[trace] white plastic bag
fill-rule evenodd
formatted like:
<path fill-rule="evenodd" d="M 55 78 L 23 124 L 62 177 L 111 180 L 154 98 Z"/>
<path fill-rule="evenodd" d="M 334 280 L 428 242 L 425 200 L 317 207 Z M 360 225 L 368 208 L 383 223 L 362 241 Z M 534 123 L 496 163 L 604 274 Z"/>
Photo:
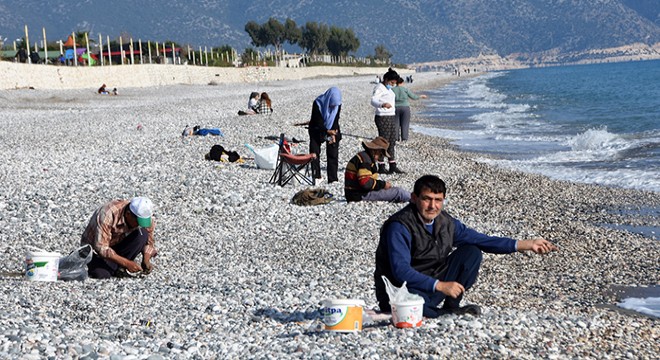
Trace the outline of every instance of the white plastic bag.
<path fill-rule="evenodd" d="M 279 153 L 279 146 L 274 144 L 268 147 L 260 149 L 255 149 L 251 146 L 247 144 L 244 145 L 253 152 L 255 156 L 255 160 L 257 167 L 261 169 L 265 169 L 274 170 L 276 166 L 277 160 Z"/>
<path fill-rule="evenodd" d="M 400 288 L 395 287 L 385 276 L 382 276 L 383 282 L 385 283 L 386 291 L 390 300 L 390 303 L 399 303 L 407 301 L 413 301 L 423 299 L 422 297 L 416 294 L 409 293 L 407 289 L 406 282 L 404 282 Z"/>

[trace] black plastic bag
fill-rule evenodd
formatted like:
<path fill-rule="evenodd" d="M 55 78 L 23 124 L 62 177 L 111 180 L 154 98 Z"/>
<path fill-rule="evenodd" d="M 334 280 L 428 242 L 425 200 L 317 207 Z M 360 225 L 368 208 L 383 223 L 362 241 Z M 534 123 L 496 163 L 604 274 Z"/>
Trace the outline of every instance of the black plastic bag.
<path fill-rule="evenodd" d="M 92 249 L 90 244 L 81 247 L 73 251 L 68 255 L 59 259 L 59 269 L 58 280 L 70 281 L 72 280 L 85 281 L 88 277 L 87 264 L 92 260 Z"/>

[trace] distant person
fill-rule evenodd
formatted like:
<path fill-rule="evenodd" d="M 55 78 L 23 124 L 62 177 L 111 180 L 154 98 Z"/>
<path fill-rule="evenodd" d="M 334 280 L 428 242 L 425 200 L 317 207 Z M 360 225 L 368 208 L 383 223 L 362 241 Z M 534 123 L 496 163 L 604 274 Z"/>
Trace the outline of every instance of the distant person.
<path fill-rule="evenodd" d="M 312 162 L 312 174 L 315 179 L 321 179 L 320 160 L 321 144 L 326 143 L 327 171 L 327 180 L 329 184 L 338 181 L 338 169 L 339 143 L 342 138 L 339 123 L 342 101 L 342 97 L 340 89 L 336 87 L 332 87 L 315 99 L 312 106 L 312 111 L 308 131 L 310 137 L 309 152 L 316 154 L 316 158 Z"/>
<path fill-rule="evenodd" d="M 404 81 L 400 76 L 396 83 L 398 84 L 392 90 L 395 94 L 395 115 L 396 119 L 395 121 L 400 131 L 400 135 L 399 139 L 403 141 L 407 141 L 409 137 L 409 130 L 411 113 L 410 108 L 409 99 L 417 100 L 421 98 L 426 99 L 427 95 L 417 95 L 412 92 L 403 85 Z"/>
<path fill-rule="evenodd" d="M 37 64 L 41 63 L 41 59 L 38 53 L 39 52 L 31 52 L 30 55 L 30 60 L 32 64 Z"/>
<path fill-rule="evenodd" d="M 266 92 L 261 92 L 260 97 L 259 104 L 256 111 L 258 114 L 267 115 L 271 114 L 273 111 L 272 106 L 272 102 L 269 96 Z"/>
<path fill-rule="evenodd" d="M 380 180 L 379 177 L 376 164 L 383 156 L 389 156 L 388 152 L 389 144 L 385 138 L 379 136 L 370 141 L 363 141 L 362 145 L 365 150 L 357 154 L 348 162 L 345 171 L 345 185 L 344 187 L 346 202 L 371 201 L 404 202 L 409 202 L 411 197 L 410 192 L 398 187 L 393 187 L 389 181 Z"/>
<path fill-rule="evenodd" d="M 378 135 L 384 138 L 388 141 L 389 147 L 387 151 L 389 170 L 385 168 L 384 159 L 379 159 L 378 168 L 378 173 L 396 173 L 400 174 L 405 173 L 397 165 L 395 158 L 395 147 L 398 136 L 398 126 L 396 122 L 395 97 L 395 93 L 391 90 L 396 84 L 399 77 L 398 73 L 391 68 L 383 75 L 383 81 L 377 85 L 373 90 L 371 100 L 371 104 L 375 109 L 375 121 L 378 131 Z"/>
<path fill-rule="evenodd" d="M 113 88 L 112 93 L 112 95 L 116 95 L 114 96 L 118 95 L 118 91 L 117 88 Z"/>
<path fill-rule="evenodd" d="M 102 85 L 97 91 L 98 94 L 104 95 L 108 95 L 108 92 L 106 88 L 106 84 L 102 84 Z"/>
<path fill-rule="evenodd" d="M 147 274 L 154 268 L 150 261 L 157 253 L 154 240 L 155 223 L 152 218 L 153 212 L 152 202 L 147 197 L 136 197 L 129 200 L 114 200 L 106 203 L 95 211 L 82 235 L 81 245 L 90 244 L 95 252 L 88 266 L 88 273 L 91 278 L 106 279 L 114 276 L 119 277 L 130 276 L 140 272 Z M 134 261 L 140 252 L 142 256 L 141 265 Z"/>
<path fill-rule="evenodd" d="M 260 95 L 258 92 L 251 92 L 249 98 L 246 110 L 240 110 L 238 111 L 238 115 L 252 115 L 257 114 L 257 111 L 259 107 L 259 103 Z"/>
<path fill-rule="evenodd" d="M 381 311 L 390 312 L 391 308 L 382 275 L 391 281 L 394 286 L 400 287 L 405 281 L 409 292 L 417 294 L 424 298 L 423 315 L 431 319 L 448 314 L 460 315 L 465 314 L 478 315 L 482 312 L 478 305 L 459 306 L 463 295 L 476 281 L 482 258 L 482 252 L 504 254 L 526 251 L 543 254 L 558 250 L 556 246 L 544 239 L 522 240 L 485 235 L 469 228 L 443 210 L 443 203 L 447 189 L 444 182 L 435 175 L 424 175 L 415 182 L 411 203 L 390 217 L 383 225 L 380 232 L 380 238 L 375 255 L 376 265 L 374 275 L 377 300 Z M 512 273 L 508 276 L 520 276 Z M 539 274 L 528 274 L 533 277 Z"/>
<path fill-rule="evenodd" d="M 21 63 L 26 63 L 28 58 L 26 50 L 23 48 L 19 48 L 19 49 L 16 53 L 15 57 L 18 62 Z"/>
<path fill-rule="evenodd" d="M 254 114 L 256 114 L 256 110 L 258 109 L 259 104 L 260 94 L 257 92 L 252 92 L 250 95 L 248 103 L 247 111 L 246 112 Z"/>

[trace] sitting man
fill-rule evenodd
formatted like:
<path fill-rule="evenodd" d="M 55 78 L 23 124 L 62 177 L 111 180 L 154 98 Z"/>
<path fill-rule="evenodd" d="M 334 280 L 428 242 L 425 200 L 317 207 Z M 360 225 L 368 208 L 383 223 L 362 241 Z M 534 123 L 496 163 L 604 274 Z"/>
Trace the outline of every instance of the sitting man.
<path fill-rule="evenodd" d="M 82 236 L 81 245 L 90 244 L 95 252 L 92 259 L 88 265 L 88 273 L 91 278 L 105 279 L 114 276 L 123 277 L 140 272 L 147 274 L 152 270 L 151 258 L 157 254 L 154 244 L 153 234 L 155 226 L 152 216 L 153 207 L 151 201 L 145 197 L 136 197 L 130 200 L 114 200 L 105 204 L 94 212 Z M 142 255 L 142 265 L 133 261 L 141 251 Z"/>
<path fill-rule="evenodd" d="M 466 314 L 479 315 L 482 310 L 476 305 L 459 306 L 463 293 L 475 283 L 482 258 L 482 251 L 500 254 L 529 250 L 541 255 L 559 249 L 546 239 L 520 240 L 485 235 L 467 227 L 442 209 L 446 191 L 445 183 L 438 177 L 431 175 L 425 175 L 416 181 L 410 204 L 390 217 L 381 228 L 380 239 L 376 252 L 376 268 L 374 274 L 377 297 L 381 311 L 387 312 L 391 311 L 388 296 L 381 275 L 387 277 L 394 286 L 400 287 L 405 280 L 409 292 L 418 294 L 425 299 L 423 316 L 433 318 L 446 314 Z M 444 304 L 442 308 L 437 307 L 444 299 Z"/>
<path fill-rule="evenodd" d="M 347 202 L 370 201 L 410 202 L 410 192 L 398 187 L 393 187 L 389 181 L 378 180 L 378 176 L 377 165 L 378 161 L 388 155 L 387 150 L 389 143 L 385 138 L 379 136 L 369 142 L 363 141 L 362 144 L 365 151 L 360 152 L 351 159 L 346 167 L 345 174 L 345 195 Z"/>

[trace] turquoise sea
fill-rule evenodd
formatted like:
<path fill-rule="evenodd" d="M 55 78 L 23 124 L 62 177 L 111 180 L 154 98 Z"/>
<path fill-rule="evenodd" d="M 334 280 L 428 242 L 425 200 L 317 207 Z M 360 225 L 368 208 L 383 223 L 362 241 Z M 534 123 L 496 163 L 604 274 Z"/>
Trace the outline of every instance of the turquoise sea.
<path fill-rule="evenodd" d="M 660 61 L 631 62 L 523 69 L 485 73 L 465 80 L 453 82 L 447 86 L 426 93 L 429 97 L 421 114 L 434 120 L 430 126 L 412 128 L 417 131 L 450 139 L 463 150 L 492 155 L 496 158 L 481 159 L 498 166 L 545 175 L 556 179 L 597 184 L 615 188 L 629 188 L 660 192 Z M 660 231 L 656 226 L 632 230 L 656 239 Z M 651 208 L 643 210 L 660 216 L 660 209 Z"/>
<path fill-rule="evenodd" d="M 424 127 L 416 126 L 412 130 L 451 139 L 463 150 L 494 155 L 480 160 L 496 165 L 532 173 L 539 173 L 555 179 L 597 184 L 614 188 L 629 188 L 660 192 L 660 60 L 619 63 L 527 69 L 486 73 L 461 81 L 456 81 L 443 88 L 427 92 L 429 98 L 421 115 L 432 118 L 432 125 Z M 656 287 L 645 288 L 645 293 L 638 293 L 637 287 L 624 289 L 619 307 L 636 311 L 656 318 L 660 317 L 660 289 Z M 641 234 L 657 241 L 660 228 L 654 224 L 650 226 L 634 227 L 617 224 L 600 224 Z M 660 218 L 660 209 L 652 207 L 635 210 L 656 218 Z"/>

